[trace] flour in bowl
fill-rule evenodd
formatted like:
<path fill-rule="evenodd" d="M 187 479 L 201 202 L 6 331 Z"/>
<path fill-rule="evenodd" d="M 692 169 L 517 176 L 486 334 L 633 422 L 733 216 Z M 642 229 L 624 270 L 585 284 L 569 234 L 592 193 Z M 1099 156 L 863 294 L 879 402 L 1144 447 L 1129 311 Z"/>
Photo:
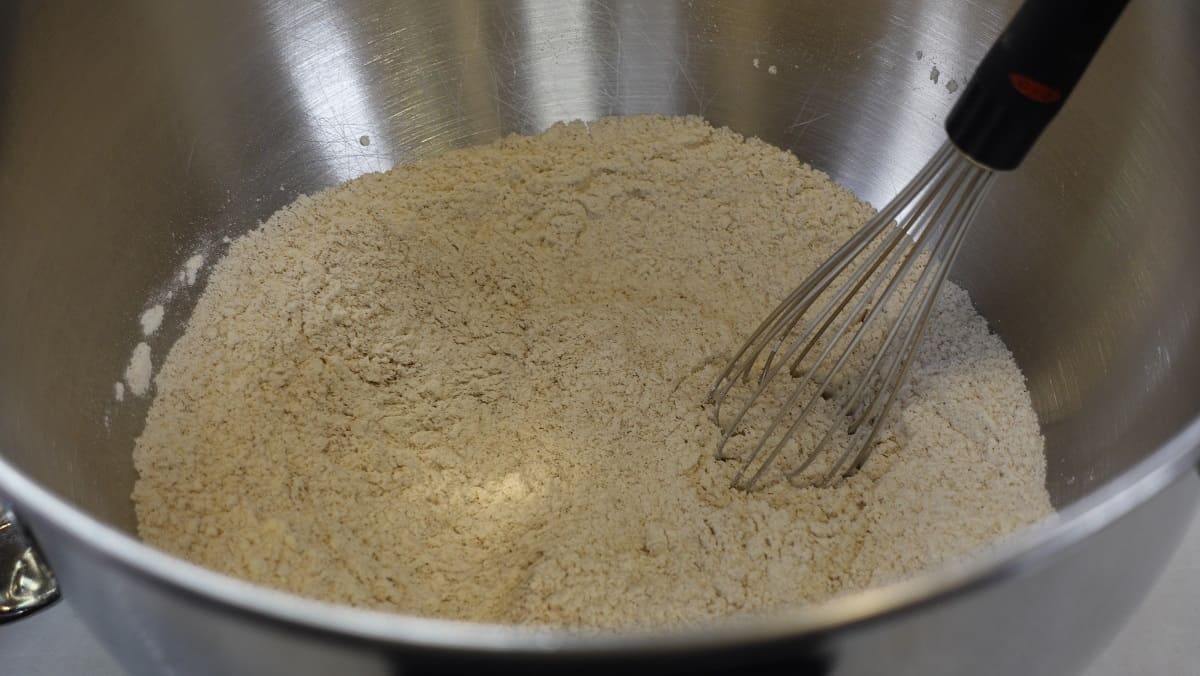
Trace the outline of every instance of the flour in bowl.
<path fill-rule="evenodd" d="M 479 621 L 601 628 L 677 625 L 792 606 L 903 578 L 947 559 L 967 554 L 1050 513 L 1041 435 L 1022 377 L 1010 354 L 956 286 L 944 288 L 916 363 L 909 398 L 894 414 L 864 470 L 828 489 L 776 485 L 750 495 L 727 487 L 737 465 L 713 458 L 719 434 L 702 402 L 719 369 L 766 312 L 872 213 L 869 207 L 787 152 L 692 118 L 642 116 L 557 125 L 538 137 L 511 136 L 488 146 L 451 152 L 302 198 L 241 239 L 216 263 L 186 331 L 162 363 L 146 425 L 134 451 L 139 532 L 146 542 L 215 570 L 315 598 L 421 615 Z"/>

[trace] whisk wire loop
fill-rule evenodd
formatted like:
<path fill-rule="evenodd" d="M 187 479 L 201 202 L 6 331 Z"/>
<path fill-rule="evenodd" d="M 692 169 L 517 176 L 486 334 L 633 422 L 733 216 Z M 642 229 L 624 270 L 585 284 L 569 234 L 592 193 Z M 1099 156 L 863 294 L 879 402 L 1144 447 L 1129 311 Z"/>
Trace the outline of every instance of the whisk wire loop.
<path fill-rule="evenodd" d="M 935 196 L 940 196 L 943 191 L 952 194 L 957 191 L 965 179 L 966 170 L 949 174 L 946 182 L 929 191 L 915 210 L 910 213 L 903 227 L 896 229 L 904 236 L 920 227 L 913 246 L 891 258 L 891 264 L 903 259 L 899 270 L 889 277 L 886 273 L 877 277 L 871 291 L 861 297 L 855 309 L 848 315 L 837 333 L 830 337 L 825 350 L 812 368 L 819 368 L 828 353 L 838 342 L 863 305 L 872 300 L 872 306 L 829 373 L 821 388 L 823 392 L 835 373 L 839 373 L 878 315 L 887 307 L 887 303 L 912 267 L 917 263 L 929 240 L 936 237 L 935 248 L 939 247 L 947 231 L 929 226 L 921 219 L 925 217 L 925 209 Z M 808 413 L 816 403 L 820 394 L 813 394 L 809 403 L 778 441 L 771 452 L 745 486 L 747 490 L 752 490 L 805 421 Z M 806 457 L 795 474 L 804 470 L 817 458 L 822 448 L 819 443 Z M 876 362 L 885 354 L 900 325 L 899 321 L 893 327 L 883 349 L 876 354 Z M 937 226 L 947 204 L 941 201 L 928 220 Z M 915 296 L 910 294 L 900 312 L 901 317 L 907 316 Z M 877 300 L 874 291 L 886 279 L 889 284 Z M 855 421 L 846 429 L 851 436 L 861 421 Z M 777 415 L 777 419 L 787 415 L 790 405 L 785 405 Z M 861 391 L 870 374 L 855 388 Z M 803 383 L 795 386 L 797 393 L 803 388 Z M 763 435 L 769 439 L 773 428 Z M 833 437 L 827 432 L 824 442 Z M 757 456 L 757 450 L 748 459 Z M 739 475 L 734 481 L 741 483 Z M 929 272 L 926 268 L 921 277 Z"/>
<path fill-rule="evenodd" d="M 962 243 L 963 237 L 991 182 L 991 171 L 969 161 L 947 143 L 903 190 L 775 308 L 746 341 L 713 384 L 709 397 L 716 422 L 721 425 L 721 406 L 738 384 L 751 386 L 729 424 L 723 426 L 717 457 L 727 458 L 727 447 L 753 409 L 767 407 L 765 395 L 786 368 L 791 390 L 742 459 L 733 486 L 753 491 L 793 440 L 821 399 L 835 399 L 836 414 L 817 444 L 798 458 L 798 465 L 782 475 L 796 483 L 841 433 L 850 441 L 823 473 L 822 485 L 832 482 L 849 462 L 847 474 L 857 470 L 869 458 L 882 421 L 887 417 L 907 376 L 937 294 Z M 839 385 L 848 363 L 881 318 L 899 305 L 882 343 L 854 387 Z M 818 311 L 810 318 L 810 311 L 824 295 Z M 918 269 L 915 283 L 904 283 Z M 832 366 L 820 371 L 836 352 Z"/>
<path fill-rule="evenodd" d="M 882 232 L 888 228 L 907 202 L 920 193 L 942 164 L 956 151 L 948 144 L 944 144 L 934 157 L 905 187 L 897 197 L 883 208 L 781 302 L 763 321 L 745 342 L 716 380 L 710 391 L 709 399 L 714 405 L 714 416 L 719 416 L 720 406 L 730 389 L 752 369 L 760 352 L 783 325 L 791 325 L 790 316 L 780 322 L 780 315 L 792 313 L 801 314 L 819 294 L 822 282 L 836 277 Z"/>
<path fill-rule="evenodd" d="M 867 437 L 860 445 L 851 468 L 854 472 L 865 463 L 875 448 L 873 443 L 881 427 L 879 423 L 887 417 L 899 392 L 906 382 L 910 367 L 922 338 L 938 292 L 945 280 L 965 238 L 967 230 L 992 183 L 993 176 L 990 171 L 980 168 L 975 187 L 969 190 L 968 205 L 963 211 L 965 215 L 953 221 L 950 227 L 955 229 L 954 236 L 941 256 L 935 251 L 934 258 L 939 259 L 937 273 L 923 299 L 921 310 L 908 334 L 901 352 L 904 356 L 899 368 L 884 380 L 891 385 L 891 391 L 881 410 L 873 415 L 875 421 Z M 824 481 L 828 484 L 832 475 Z"/>

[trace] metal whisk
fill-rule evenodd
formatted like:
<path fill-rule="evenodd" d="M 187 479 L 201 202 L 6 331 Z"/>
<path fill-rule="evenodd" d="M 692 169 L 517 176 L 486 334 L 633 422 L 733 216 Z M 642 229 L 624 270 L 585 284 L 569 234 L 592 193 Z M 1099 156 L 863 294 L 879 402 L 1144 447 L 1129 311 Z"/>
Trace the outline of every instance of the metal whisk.
<path fill-rule="evenodd" d="M 998 170 L 1014 170 L 1061 107 L 1128 0 L 1027 0 L 989 51 L 946 120 L 948 140 L 910 183 L 768 315 L 718 377 L 709 394 L 714 416 L 724 432 L 716 454 L 727 459 L 730 439 L 746 431 L 755 410 L 771 413 L 743 455 L 732 486 L 752 491 L 783 454 L 791 448 L 799 453 L 780 473 L 793 482 L 815 469 L 823 486 L 862 467 L 874 451 L 877 435 L 902 390 L 939 291 L 964 240 L 966 233 Z M 810 444 L 796 442 L 819 407 L 831 421 L 820 436 L 809 434 Z M 723 423 L 722 408 L 736 392 L 740 396 L 735 414 Z M 850 364 L 867 365 L 857 373 L 847 373 Z M 841 448 L 836 457 L 825 458 L 831 448 Z"/>

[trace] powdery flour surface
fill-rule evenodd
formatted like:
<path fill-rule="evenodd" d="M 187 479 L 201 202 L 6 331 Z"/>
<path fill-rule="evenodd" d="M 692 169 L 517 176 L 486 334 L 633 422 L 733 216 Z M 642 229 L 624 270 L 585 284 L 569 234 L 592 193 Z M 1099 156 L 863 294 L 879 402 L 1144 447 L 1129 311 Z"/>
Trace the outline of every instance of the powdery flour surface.
<path fill-rule="evenodd" d="M 864 471 L 828 490 L 777 485 L 749 495 L 727 488 L 737 465 L 713 459 L 719 434 L 702 402 L 720 367 L 767 311 L 872 213 L 868 207 L 787 152 L 691 118 L 635 117 L 555 126 L 540 137 L 516 137 L 367 176 L 296 202 L 232 244 L 155 381 L 157 393 L 133 456 L 140 476 L 134 492 L 141 535 L 147 542 L 221 572 L 330 601 L 446 618 L 586 627 L 673 625 L 809 602 L 896 579 L 981 547 L 1050 513 L 1040 434 L 1023 379 L 1009 353 L 956 286 L 944 289 L 915 367 L 911 392 Z"/>

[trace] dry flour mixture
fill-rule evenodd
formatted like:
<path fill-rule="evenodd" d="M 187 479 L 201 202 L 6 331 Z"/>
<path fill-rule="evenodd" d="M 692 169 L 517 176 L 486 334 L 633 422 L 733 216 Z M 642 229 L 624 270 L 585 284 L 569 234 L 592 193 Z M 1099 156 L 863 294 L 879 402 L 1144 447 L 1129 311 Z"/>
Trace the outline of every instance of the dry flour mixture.
<path fill-rule="evenodd" d="M 810 602 L 899 578 L 976 549 L 1049 513 L 1042 442 L 1023 378 L 1007 350 L 956 286 L 944 289 L 919 356 L 907 405 L 895 414 L 865 470 L 830 489 L 777 486 L 750 495 L 727 488 L 736 465 L 713 459 L 719 433 L 701 403 L 718 370 L 767 311 L 871 214 L 870 208 L 787 152 L 694 119 L 645 116 L 558 125 L 538 137 L 515 137 L 371 175 L 298 201 L 232 244 L 153 384 L 157 392 L 133 457 L 140 475 L 134 492 L 141 536 L 149 543 L 218 571 L 320 599 L 423 615 L 481 621 L 596 627 L 671 625 Z"/>

